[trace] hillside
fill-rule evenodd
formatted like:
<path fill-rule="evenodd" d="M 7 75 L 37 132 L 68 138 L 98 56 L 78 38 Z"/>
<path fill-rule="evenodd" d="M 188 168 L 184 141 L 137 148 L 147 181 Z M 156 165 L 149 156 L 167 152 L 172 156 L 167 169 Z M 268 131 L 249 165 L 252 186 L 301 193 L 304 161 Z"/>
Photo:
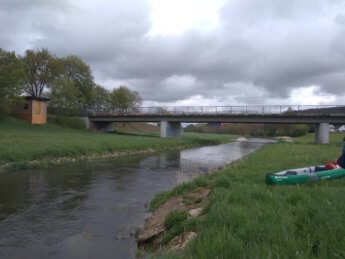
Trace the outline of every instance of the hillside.
<path fill-rule="evenodd" d="M 146 123 L 136 122 L 138 123 L 122 122 L 118 122 L 120 123 L 115 123 L 115 127 L 117 132 L 134 133 L 158 133 L 160 130 L 160 128 L 154 125 Z"/>

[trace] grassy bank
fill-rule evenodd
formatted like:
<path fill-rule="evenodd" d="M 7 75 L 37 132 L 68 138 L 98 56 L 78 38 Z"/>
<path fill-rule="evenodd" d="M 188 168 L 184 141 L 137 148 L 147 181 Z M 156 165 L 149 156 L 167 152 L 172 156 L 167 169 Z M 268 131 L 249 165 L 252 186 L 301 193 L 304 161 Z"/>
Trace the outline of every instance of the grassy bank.
<path fill-rule="evenodd" d="M 25 165 L 26 161 L 67 157 L 79 157 L 84 155 L 101 154 L 108 152 L 128 152 L 141 151 L 149 149 L 154 150 L 163 150 L 187 147 L 210 144 L 216 144 L 226 142 L 234 137 L 229 135 L 224 136 L 213 134 L 191 134 L 189 133 L 178 139 L 161 139 L 156 133 L 141 136 L 133 134 L 131 135 L 108 133 L 96 133 L 78 129 L 70 129 L 51 124 L 43 125 L 31 125 L 27 122 L 11 118 L 6 118 L 0 121 L 0 166 L 9 163 Z"/>
<path fill-rule="evenodd" d="M 207 202 L 205 213 L 200 219 L 186 220 L 168 232 L 164 240 L 169 240 L 184 231 L 195 231 L 199 234 L 184 251 L 167 254 L 162 253 L 163 258 L 313 258 L 345 258 L 345 223 L 345 179 L 326 181 L 296 186 L 266 186 L 264 177 L 267 172 L 275 172 L 286 169 L 321 164 L 328 160 L 333 160 L 338 157 L 341 150 L 341 141 L 343 135 L 331 135 L 331 143 L 327 145 L 313 145 L 313 136 L 309 135 L 296 139 L 294 143 L 280 143 L 268 145 L 244 159 L 233 164 L 228 168 L 209 176 L 202 176 L 189 183 L 181 185 L 169 192 L 159 195 L 150 203 L 153 210 L 172 196 L 186 193 L 198 186 L 209 187 L 212 191 Z"/>

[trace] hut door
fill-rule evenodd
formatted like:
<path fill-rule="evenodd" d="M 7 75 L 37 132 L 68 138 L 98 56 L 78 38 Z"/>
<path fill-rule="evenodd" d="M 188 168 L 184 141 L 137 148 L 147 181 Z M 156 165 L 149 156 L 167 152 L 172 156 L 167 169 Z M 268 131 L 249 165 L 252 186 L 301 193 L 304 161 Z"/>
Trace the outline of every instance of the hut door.
<path fill-rule="evenodd" d="M 40 101 L 36 101 L 35 109 L 35 113 L 38 114 L 40 114 L 41 108 L 41 102 Z"/>

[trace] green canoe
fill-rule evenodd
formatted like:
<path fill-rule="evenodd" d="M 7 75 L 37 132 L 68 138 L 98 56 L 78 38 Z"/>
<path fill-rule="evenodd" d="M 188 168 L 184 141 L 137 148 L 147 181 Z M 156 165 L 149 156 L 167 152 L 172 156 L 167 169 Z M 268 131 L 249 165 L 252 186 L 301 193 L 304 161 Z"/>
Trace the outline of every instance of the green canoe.
<path fill-rule="evenodd" d="M 318 166 L 314 167 L 311 167 L 295 169 L 288 170 L 273 174 L 271 173 L 266 174 L 266 183 L 269 185 L 281 185 L 296 184 L 300 184 L 308 182 L 339 178 L 345 176 L 345 169 L 339 167 L 339 168 L 328 170 L 323 166 Z"/>

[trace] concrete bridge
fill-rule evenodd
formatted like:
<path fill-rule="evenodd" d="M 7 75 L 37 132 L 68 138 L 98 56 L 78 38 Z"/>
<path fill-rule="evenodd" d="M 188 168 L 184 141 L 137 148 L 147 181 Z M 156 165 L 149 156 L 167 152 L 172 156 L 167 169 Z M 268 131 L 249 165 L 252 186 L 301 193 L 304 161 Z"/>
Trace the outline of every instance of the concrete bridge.
<path fill-rule="evenodd" d="M 113 130 L 113 122 L 159 122 L 161 129 L 161 137 L 178 137 L 182 132 L 181 122 L 190 123 L 258 123 L 262 124 L 266 123 L 273 124 L 316 124 L 315 142 L 321 144 L 325 144 L 329 142 L 329 124 L 345 124 L 345 106 L 337 105 L 321 106 L 299 105 L 293 106 L 205 106 L 167 107 L 142 107 L 129 109 L 105 110 L 96 110 L 90 109 L 85 112 L 84 118 L 87 123 L 87 128 L 92 130 L 102 130 L 106 131 Z"/>

